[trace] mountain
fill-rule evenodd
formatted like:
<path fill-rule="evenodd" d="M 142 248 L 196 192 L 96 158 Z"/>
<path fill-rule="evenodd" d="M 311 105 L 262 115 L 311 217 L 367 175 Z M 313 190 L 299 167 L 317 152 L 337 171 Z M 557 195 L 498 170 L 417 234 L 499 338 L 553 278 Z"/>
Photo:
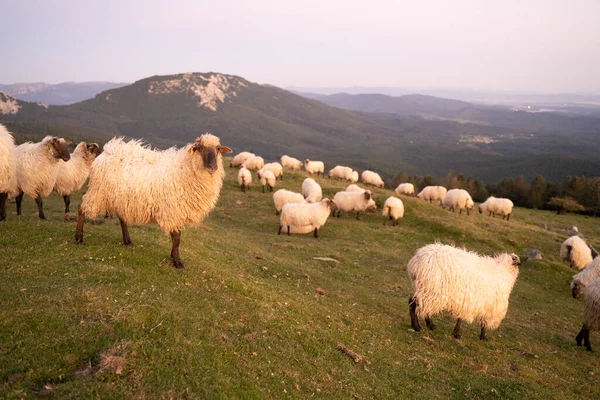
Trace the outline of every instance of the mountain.
<path fill-rule="evenodd" d="M 36 83 L 19 83 L 7 85 L 0 84 L 0 90 L 21 100 L 31 102 L 39 102 L 49 105 L 64 105 L 76 103 L 93 97 L 101 92 L 127 85 L 127 83 L 99 82 L 66 82 L 58 84 Z"/>
<path fill-rule="evenodd" d="M 23 107 L 15 113 L 0 116 L 0 122 L 6 122 L 23 134 L 31 127 L 69 127 L 70 131 L 90 129 L 108 135 L 122 135 L 145 138 L 151 142 L 164 144 L 188 142 L 200 134 L 209 131 L 219 136 L 223 144 L 232 147 L 235 152 L 247 150 L 260 154 L 270 161 L 286 154 L 300 158 L 322 159 L 328 168 L 338 164 L 346 164 L 358 169 L 376 169 L 390 183 L 400 170 L 409 175 L 445 176 L 449 170 L 491 182 L 507 177 L 522 175 L 529 178 L 540 172 L 549 180 L 560 180 L 566 175 L 598 176 L 600 161 L 597 156 L 600 149 L 600 119 L 586 118 L 569 118 L 559 115 L 527 113 L 474 107 L 469 103 L 418 96 L 407 97 L 413 110 L 404 114 L 388 112 L 379 113 L 344 110 L 270 85 L 262 85 L 250 82 L 241 77 L 210 72 L 148 77 L 123 87 L 102 92 L 91 99 L 67 106 Z"/>

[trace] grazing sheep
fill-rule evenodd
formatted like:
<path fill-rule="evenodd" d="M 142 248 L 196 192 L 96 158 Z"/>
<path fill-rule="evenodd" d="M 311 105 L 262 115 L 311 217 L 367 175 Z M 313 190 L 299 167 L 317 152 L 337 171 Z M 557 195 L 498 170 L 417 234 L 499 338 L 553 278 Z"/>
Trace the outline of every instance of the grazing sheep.
<path fill-rule="evenodd" d="M 305 164 L 304 166 L 306 171 L 310 174 L 317 174 L 317 177 L 320 173 L 323 177 L 324 175 L 324 163 L 321 161 L 312 161 L 308 159 L 305 160 Z"/>
<path fill-rule="evenodd" d="M 371 205 L 370 200 L 372 200 L 372 195 L 371 191 L 365 190 L 361 192 L 356 191 L 354 192 L 348 192 L 344 191 L 336 193 L 333 199 L 337 207 L 337 216 L 339 219 L 341 211 L 348 212 L 356 212 L 356 219 L 359 219 L 360 212 L 366 211 Z"/>
<path fill-rule="evenodd" d="M 414 185 L 411 183 L 401 183 L 394 191 L 396 194 L 414 196 L 415 191 L 414 189 Z"/>
<path fill-rule="evenodd" d="M 462 321 L 471 322 L 476 321 L 481 324 L 480 340 L 485 340 L 486 329 L 496 329 L 505 317 L 509 302 L 509 297 L 519 272 L 520 260 L 517 255 L 504 253 L 491 257 L 481 256 L 476 253 L 437 243 L 419 248 L 408 264 L 408 273 L 412 283 L 413 296 L 409 298 L 409 307 L 412 327 L 416 332 L 421 330 L 417 315 L 424 317 L 428 327 L 432 330 L 436 328 L 430 318 L 434 315 L 446 311 L 458 319 L 453 332 L 455 338 L 460 339 L 461 335 L 460 329 Z"/>
<path fill-rule="evenodd" d="M 280 177 L 282 181 L 283 179 L 283 166 L 276 162 L 272 162 L 274 163 L 269 163 L 265 164 L 262 168 L 258 170 L 257 174 L 260 179 L 262 171 L 269 170 L 273 173 L 276 178 Z"/>
<path fill-rule="evenodd" d="M 0 221 L 6 220 L 6 204 L 8 197 L 16 196 L 19 192 L 16 171 L 16 159 L 14 139 L 5 126 L 0 124 Z"/>
<path fill-rule="evenodd" d="M 119 216 L 124 245 L 130 245 L 131 241 L 128 231 L 128 225 L 138 225 L 156 223 L 164 233 L 169 233 L 172 241 L 171 258 L 176 269 L 185 267 L 179 256 L 180 237 L 182 229 L 187 226 L 199 224 L 215 206 L 221 190 L 225 173 L 221 154 L 232 152 L 228 147 L 220 145 L 219 138 L 207 133 L 181 149 L 171 148 L 163 151 L 153 150 L 148 147 L 143 147 L 140 141 L 133 140 L 127 143 L 120 139 L 114 138 L 104 146 L 104 152 L 98 156 L 92 166 L 88 188 L 79 209 L 75 239 L 78 244 L 83 242 L 84 217 L 93 218 L 98 214 L 107 212 Z"/>
<path fill-rule="evenodd" d="M 60 160 L 67 161 L 71 158 L 67 146 L 72 143 L 62 138 L 47 136 L 40 142 L 36 143 L 27 142 L 17 146 L 15 151 L 17 172 L 17 180 L 19 188 L 19 193 L 16 199 L 17 211 L 17 215 L 22 215 L 21 204 L 24 194 L 28 195 L 35 199 L 38 207 L 38 214 L 40 219 L 45 219 L 43 208 L 43 198 L 48 196 L 52 191 L 55 184 L 58 165 Z"/>
<path fill-rule="evenodd" d="M 466 190 L 462 189 L 452 189 L 447 192 L 442 201 L 442 207 L 449 206 L 449 210 L 454 212 L 456 207 L 460 210 L 459 214 L 462 214 L 463 207 L 467 210 L 467 215 L 470 215 L 470 210 L 474 209 L 474 203 L 470 195 Z"/>
<path fill-rule="evenodd" d="M 244 167 L 248 169 L 249 170 L 258 170 L 264 167 L 264 160 L 262 157 L 258 156 L 254 156 L 247 159 L 242 165 Z"/>
<path fill-rule="evenodd" d="M 351 175 L 350 181 L 351 183 L 355 183 L 358 182 L 359 178 L 358 172 L 357 171 L 353 171 Z"/>
<path fill-rule="evenodd" d="M 366 189 L 361 188 L 361 187 L 355 184 L 351 184 L 344 190 L 347 192 L 364 192 Z"/>
<path fill-rule="evenodd" d="M 442 201 L 447 193 L 447 189 L 441 186 L 427 186 L 417 194 L 416 198 L 422 199 L 431 203 L 435 201 L 439 201 L 439 204 L 442 205 Z"/>
<path fill-rule="evenodd" d="M 331 178 L 336 178 L 341 180 L 350 181 L 352 180 L 352 175 L 353 171 L 350 167 L 340 166 L 338 165 L 331 169 L 328 173 L 328 177 Z"/>
<path fill-rule="evenodd" d="M 494 217 L 496 213 L 503 214 L 503 219 L 509 220 L 511 215 L 514 204 L 510 199 L 504 198 L 498 198 L 491 196 L 483 203 L 479 205 L 478 209 L 480 214 L 486 212 L 488 212 L 490 216 Z"/>
<path fill-rule="evenodd" d="M 93 162 L 100 153 L 99 146 L 95 143 L 88 144 L 85 142 L 80 142 L 76 147 L 74 151 L 70 156 L 70 160 L 66 162 L 59 161 L 56 176 L 56 181 L 54 187 L 55 191 L 64 198 L 65 209 L 65 213 L 69 213 L 70 197 L 71 193 L 80 189 L 87 179 Z"/>
<path fill-rule="evenodd" d="M 385 219 L 387 216 L 391 220 L 393 220 L 393 224 L 394 226 L 398 225 L 398 219 L 403 218 L 404 214 L 404 207 L 403 203 L 398 197 L 390 196 L 385 202 L 382 211 L 383 224 L 385 225 Z"/>
<path fill-rule="evenodd" d="M 314 203 L 322 201 L 322 190 L 320 186 L 314 179 L 310 178 L 306 178 L 303 182 L 302 187 L 302 195 L 304 196 L 308 203 Z"/>
<path fill-rule="evenodd" d="M 244 151 L 234 156 L 230 163 L 230 167 L 239 167 L 243 165 L 249 158 L 255 157 L 255 154 L 248 152 Z"/>
<path fill-rule="evenodd" d="M 284 228 L 287 230 L 288 236 L 292 233 L 304 234 L 314 232 L 314 237 L 318 239 L 318 231 L 326 222 L 331 212 L 338 210 L 335 202 L 329 199 L 324 199 L 319 202 L 310 204 L 296 204 L 292 203 L 284 205 L 281 212 L 280 223 L 278 236 Z"/>
<path fill-rule="evenodd" d="M 380 176 L 375 172 L 367 170 L 366 170 L 362 172 L 361 177 L 362 182 L 379 188 L 383 188 L 384 187 L 384 183 Z"/>
<path fill-rule="evenodd" d="M 263 193 L 265 192 L 265 188 L 266 186 L 268 190 L 272 192 L 274 187 L 276 183 L 276 178 L 273 172 L 269 170 L 262 170 L 261 174 L 259 175 Z"/>
<path fill-rule="evenodd" d="M 245 193 L 246 189 L 249 189 L 252 182 L 252 176 L 250 171 L 244 167 L 241 167 L 238 173 L 238 183 L 240 186 L 241 190 Z"/>
<path fill-rule="evenodd" d="M 596 279 L 587 287 L 584 298 L 584 307 L 583 324 L 580 332 L 576 337 L 576 342 L 578 346 L 581 346 L 583 340 L 585 348 L 589 351 L 593 351 L 589 336 L 590 330 L 596 331 L 600 330 L 600 279 Z"/>
<path fill-rule="evenodd" d="M 281 212 L 281 210 L 285 204 L 293 203 L 302 204 L 308 204 L 302 194 L 294 192 L 284 189 L 280 189 L 273 194 L 273 199 L 276 211 L 276 215 L 279 215 Z"/>
<path fill-rule="evenodd" d="M 572 294 L 573 298 L 577 298 L 584 292 L 585 288 L 598 278 L 600 278 L 600 257 L 596 256 L 585 268 L 578 273 L 574 275 L 572 280 L 570 286 L 572 290 Z"/>
<path fill-rule="evenodd" d="M 283 155 L 280 160 L 281 161 L 281 165 L 285 168 L 289 168 L 295 171 L 299 171 L 301 168 L 303 164 L 301 161 L 295 158 L 287 156 L 288 155 Z"/>
<path fill-rule="evenodd" d="M 584 240 L 578 236 L 571 236 L 562 243 L 560 250 L 560 257 L 563 262 L 569 262 L 571 268 L 581 270 L 585 268 L 594 258 L 592 249 L 588 246 Z"/>

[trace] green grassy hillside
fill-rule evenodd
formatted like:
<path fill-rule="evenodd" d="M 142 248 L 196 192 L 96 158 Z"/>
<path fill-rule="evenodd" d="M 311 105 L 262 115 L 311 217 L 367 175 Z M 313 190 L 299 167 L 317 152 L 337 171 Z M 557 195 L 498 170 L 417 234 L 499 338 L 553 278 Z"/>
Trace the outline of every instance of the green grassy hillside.
<path fill-rule="evenodd" d="M 479 215 L 459 215 L 411 198 L 403 198 L 407 214 L 398 227 L 382 226 L 380 215 L 366 215 L 359 221 L 347 215 L 327 221 L 319 236 L 277 236 L 278 221 L 269 195 L 254 187 L 244 195 L 236 185 L 236 170 L 229 169 L 219 205 L 201 227 L 187 229 L 182 236 L 181 254 L 186 270 L 173 269 L 169 258 L 170 240 L 154 226 L 131 227 L 132 247 L 122 246 L 119 225 L 112 219 L 97 225 L 86 224 L 86 242 L 81 246 L 74 245 L 74 223 L 62 221 L 62 201 L 55 194 L 45 201 L 48 221 L 38 221 L 34 200 L 25 198 L 23 217 L 13 216 L 14 204 L 10 204 L 8 220 L 0 224 L 0 263 L 2 270 L 0 325 L 0 398 L 20 398 L 50 393 L 57 398 L 379 398 L 599 398 L 598 355 L 576 347 L 574 338 L 580 327 L 583 302 L 571 298 L 569 284 L 572 271 L 558 261 L 558 249 L 565 236 L 540 227 L 544 222 L 551 228 L 565 228 L 575 225 L 599 248 L 600 228 L 596 219 L 516 208 L 510 222 Z M 488 333 L 489 342 L 479 342 L 477 325 L 466 326 L 460 342 L 451 337 L 454 320 L 448 316 L 436 316 L 437 331 L 412 332 L 407 301 L 411 291 L 405 265 L 418 247 L 437 240 L 488 254 L 534 247 L 544 252 L 544 262 L 524 262 L 512 296 L 508 315 L 499 329 Z M 287 173 L 279 186 L 299 191 L 305 173 Z M 331 196 L 344 184 L 319 178 L 326 195 Z M 340 342 L 363 357 L 357 363 L 335 348 Z M 374 190 L 379 207 L 391 191 Z M 592 344 L 600 349 L 600 334 L 592 332 Z M 313 260 L 318 256 L 336 258 L 340 263 Z"/>

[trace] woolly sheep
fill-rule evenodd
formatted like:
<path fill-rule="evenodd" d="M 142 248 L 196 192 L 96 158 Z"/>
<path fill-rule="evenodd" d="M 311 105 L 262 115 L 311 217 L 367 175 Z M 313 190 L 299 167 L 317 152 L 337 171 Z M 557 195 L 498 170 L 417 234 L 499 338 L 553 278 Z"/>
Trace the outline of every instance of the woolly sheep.
<path fill-rule="evenodd" d="M 483 203 L 479 205 L 478 209 L 480 214 L 486 212 L 490 214 L 488 215 L 494 217 L 496 213 L 503 214 L 503 219 L 509 220 L 511 215 L 514 204 L 510 199 L 504 198 L 498 198 L 491 196 Z"/>
<path fill-rule="evenodd" d="M 308 159 L 305 160 L 305 164 L 304 166 L 306 171 L 310 174 L 317 174 L 317 177 L 320 173 L 323 177 L 324 175 L 324 163 L 321 161 L 312 161 Z"/>
<path fill-rule="evenodd" d="M 14 139 L 5 126 L 0 124 L 0 221 L 6 220 L 6 204 L 8 197 L 16 196 L 19 192 L 16 171 L 16 159 Z"/>
<path fill-rule="evenodd" d="M 585 268 L 578 273 L 574 275 L 572 280 L 570 286 L 572 290 L 572 294 L 573 298 L 577 298 L 584 292 L 585 288 L 598 278 L 600 278 L 600 257 L 596 256 Z"/>
<path fill-rule="evenodd" d="M 238 173 L 238 184 L 239 184 L 242 191 L 243 192 L 245 192 L 247 188 L 248 190 L 252 181 L 252 176 L 250 171 L 244 167 L 241 167 Z"/>
<path fill-rule="evenodd" d="M 350 181 L 352 180 L 352 175 L 353 171 L 352 168 L 347 167 L 338 165 L 331 169 L 328 173 L 328 177 L 331 178 L 336 178 L 341 180 Z"/>
<path fill-rule="evenodd" d="M 393 221 L 393 226 L 398 225 L 398 219 L 403 218 L 404 214 L 404 207 L 403 203 L 398 197 L 390 196 L 385 202 L 383 206 L 382 211 L 383 224 L 385 225 L 385 218 L 388 217 L 390 218 L 388 219 Z"/>
<path fill-rule="evenodd" d="M 263 170 L 261 174 L 260 175 L 260 180 L 262 187 L 262 191 L 264 194 L 265 190 L 266 186 L 268 190 L 272 192 L 274 187 L 276 183 L 276 178 L 272 171 L 268 170 Z"/>
<path fill-rule="evenodd" d="M 55 191 L 64 198 L 65 209 L 65 213 L 69 213 L 70 197 L 71 193 L 80 189 L 87 179 L 93 162 L 100 153 L 99 146 L 95 143 L 88 144 L 85 142 L 80 142 L 70 156 L 70 160 L 66 162 L 59 161 L 56 176 L 56 181 L 54 187 Z"/>
<path fill-rule="evenodd" d="M 382 188 L 384 187 L 384 183 L 380 176 L 375 172 L 367 170 L 366 170 L 362 172 L 361 177 L 362 182 L 366 184 L 369 184 L 376 187 Z"/>
<path fill-rule="evenodd" d="M 355 184 L 351 184 L 344 190 L 347 192 L 364 192 L 366 189 L 361 188 L 361 187 Z"/>
<path fill-rule="evenodd" d="M 596 279 L 587 287 L 584 298 L 584 307 L 583 324 L 581 330 L 576 337 L 576 342 L 578 346 L 581 346 L 583 341 L 585 346 L 588 351 L 593 351 L 589 336 L 590 330 L 596 331 L 600 330 L 600 279 Z"/>
<path fill-rule="evenodd" d="M 77 244 L 83 242 L 84 217 L 93 218 L 98 214 L 106 212 L 117 215 L 120 222 L 124 245 L 132 244 L 128 231 L 128 225 L 138 225 L 156 223 L 163 232 L 170 235 L 172 242 L 171 258 L 176 269 L 185 267 L 179 256 L 179 250 L 181 231 L 187 226 L 199 224 L 215 206 L 221 190 L 225 173 L 221 154 L 232 152 L 228 147 L 220 145 L 219 138 L 207 133 L 181 149 L 171 148 L 163 151 L 153 150 L 136 140 L 125 142 L 121 139 L 114 138 L 104 146 L 104 152 L 98 156 L 91 169 L 88 188 L 79 209 L 75 239 Z"/>
<path fill-rule="evenodd" d="M 431 203 L 435 201 L 439 201 L 440 206 L 443 199 L 447 192 L 447 189 L 441 186 L 427 186 L 417 194 L 416 198 L 422 199 Z"/>
<path fill-rule="evenodd" d="M 407 195 L 414 196 L 415 191 L 414 189 L 414 185 L 411 183 L 402 183 L 393 191 L 397 194 Z"/>
<path fill-rule="evenodd" d="M 26 142 L 16 147 L 15 154 L 16 155 L 17 179 L 19 189 L 19 193 L 16 199 L 17 215 L 22 215 L 21 205 L 24 194 L 34 198 L 38 207 L 38 214 L 40 219 L 45 219 L 43 208 L 43 198 L 48 196 L 54 188 L 59 160 L 68 161 L 70 156 L 67 146 L 72 143 L 64 139 L 52 136 L 46 136 L 41 142 L 37 143 Z"/>
<path fill-rule="evenodd" d="M 354 183 L 358 182 L 359 178 L 358 172 L 357 171 L 353 171 L 351 175 L 350 182 Z"/>
<path fill-rule="evenodd" d="M 356 219 L 359 219 L 360 212 L 366 211 L 370 205 L 369 201 L 372 200 L 372 195 L 371 191 L 365 190 L 361 192 L 357 191 L 351 192 L 344 191 L 336 193 L 333 199 L 337 207 L 337 216 L 339 219 L 341 211 L 348 212 L 356 212 Z"/>
<path fill-rule="evenodd" d="M 273 199 L 277 216 L 280 214 L 282 209 L 285 204 L 293 203 L 302 204 L 308 204 L 302 194 L 294 192 L 284 189 L 280 189 L 273 194 Z"/>
<path fill-rule="evenodd" d="M 322 190 L 320 186 L 314 179 L 310 178 L 306 178 L 303 182 L 302 187 L 302 195 L 304 196 L 308 203 L 314 203 L 322 201 Z"/>
<path fill-rule="evenodd" d="M 318 239 L 318 231 L 326 222 L 331 212 L 337 210 L 336 204 L 331 200 L 326 198 L 317 203 L 305 204 L 298 204 L 290 203 L 284 205 L 281 212 L 280 223 L 278 236 L 284 228 L 287 230 L 288 236 L 292 233 L 303 234 L 314 232 L 314 237 Z"/>
<path fill-rule="evenodd" d="M 283 155 L 280 160 L 281 161 L 281 165 L 285 168 L 289 168 L 295 171 L 299 171 L 301 168 L 303 164 L 301 161 L 295 158 L 285 155 Z"/>
<path fill-rule="evenodd" d="M 593 259 L 592 250 L 580 236 L 571 236 L 562 243 L 560 250 L 560 257 L 563 262 L 569 262 L 571 268 L 580 270 L 586 267 Z"/>
<path fill-rule="evenodd" d="M 481 324 L 480 340 L 485 340 L 486 329 L 496 329 L 505 317 L 509 303 L 509 297 L 519 272 L 520 260 L 517 255 L 504 253 L 493 257 L 480 256 L 476 253 L 437 243 L 419 248 L 408 264 L 408 274 L 412 282 L 413 296 L 409 298 L 409 307 L 412 327 L 416 332 L 421 330 L 417 315 L 425 318 L 426 324 L 431 330 L 436 329 L 430 317 L 446 311 L 458 319 L 453 332 L 454 338 L 461 339 L 461 321 L 471 322 L 476 321 Z"/>
<path fill-rule="evenodd" d="M 261 178 L 261 174 L 263 171 L 270 170 L 274 175 L 276 179 L 279 177 L 283 180 L 283 168 L 281 164 L 276 162 L 272 162 L 274 163 L 268 163 L 266 164 L 260 169 L 257 172 L 258 177 Z"/>
<path fill-rule="evenodd" d="M 264 160 L 262 157 L 258 156 L 254 156 L 247 159 L 242 165 L 243 166 L 249 170 L 258 170 L 264 167 Z"/>
<path fill-rule="evenodd" d="M 244 151 L 245 152 L 241 152 L 235 156 L 233 158 L 230 163 L 230 167 L 239 167 L 243 165 L 247 160 L 256 156 L 253 153 Z"/>
<path fill-rule="evenodd" d="M 474 209 L 474 203 L 470 195 L 466 190 L 462 189 L 452 189 L 447 192 L 442 201 L 442 207 L 449 206 L 450 210 L 454 212 L 455 208 L 457 208 L 460 210 L 459 214 L 462 214 L 463 207 L 467 210 L 467 215 L 470 215 L 470 210 Z"/>

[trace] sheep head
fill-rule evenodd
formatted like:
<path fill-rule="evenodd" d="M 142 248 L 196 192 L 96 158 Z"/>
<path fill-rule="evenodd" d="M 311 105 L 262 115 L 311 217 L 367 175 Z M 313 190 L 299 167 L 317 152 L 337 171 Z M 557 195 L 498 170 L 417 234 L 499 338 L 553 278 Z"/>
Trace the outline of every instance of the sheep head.
<path fill-rule="evenodd" d="M 210 174 L 214 174 L 218 168 L 217 158 L 220 154 L 227 153 L 231 153 L 232 151 L 228 146 L 221 146 L 218 137 L 208 133 L 207 133 L 195 139 L 194 144 L 190 147 L 189 152 L 192 156 L 196 154 L 200 156 L 202 160 L 203 166 Z"/>
<path fill-rule="evenodd" d="M 583 287 L 580 282 L 576 282 L 573 280 L 570 285 L 572 290 L 572 294 L 573 298 L 577 298 L 580 297 L 583 292 Z"/>
<path fill-rule="evenodd" d="M 330 199 L 324 199 L 323 201 L 326 203 L 330 211 L 337 211 L 338 209 L 338 207 L 334 201 Z"/>
<path fill-rule="evenodd" d="M 73 143 L 62 138 L 55 137 L 51 137 L 47 143 L 52 154 L 54 158 L 58 159 L 62 159 L 64 161 L 69 161 L 70 157 L 70 152 L 69 154 L 68 146 Z"/>
<path fill-rule="evenodd" d="M 513 253 L 511 254 L 510 254 L 512 261 L 512 265 L 517 268 L 518 268 L 521 266 L 521 262 L 519 256 Z"/>
<path fill-rule="evenodd" d="M 99 145 L 95 143 L 90 143 L 92 144 L 86 144 L 86 148 L 88 153 L 89 154 L 95 157 L 96 157 L 100 154 L 100 150 Z"/>

